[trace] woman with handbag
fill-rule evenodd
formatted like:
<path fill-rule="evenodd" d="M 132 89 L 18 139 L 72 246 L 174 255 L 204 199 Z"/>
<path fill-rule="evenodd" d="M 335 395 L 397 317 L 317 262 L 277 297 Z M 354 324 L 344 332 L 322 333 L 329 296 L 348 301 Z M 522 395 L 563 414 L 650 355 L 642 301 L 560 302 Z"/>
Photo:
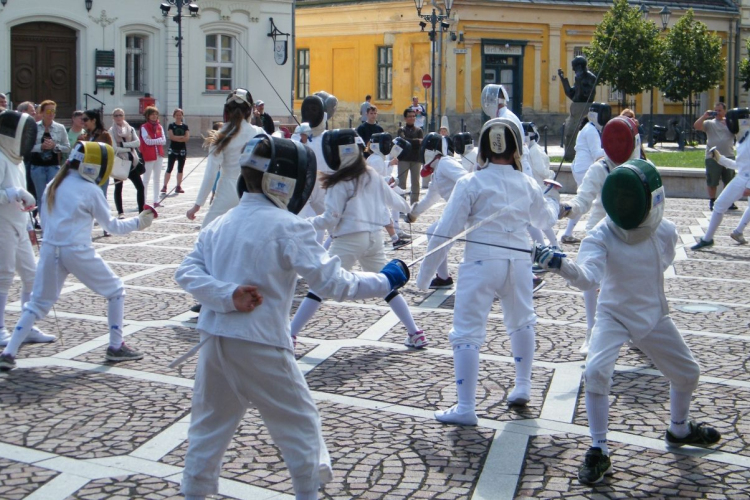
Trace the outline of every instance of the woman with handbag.
<path fill-rule="evenodd" d="M 144 189 L 147 190 L 153 173 L 153 207 L 160 207 L 160 189 L 161 173 L 164 157 L 164 146 L 166 143 L 166 137 L 163 128 L 159 122 L 159 112 L 157 108 L 153 106 L 148 106 L 143 114 L 147 122 L 140 128 L 140 149 L 145 162 Z"/>
<path fill-rule="evenodd" d="M 145 166 L 139 154 L 140 139 L 135 129 L 126 122 L 124 111 L 120 108 L 116 108 L 112 114 L 114 122 L 109 132 L 114 141 L 113 147 L 118 158 L 131 164 L 127 178 L 133 183 L 137 193 L 137 199 L 138 213 L 142 212 L 145 201 L 145 190 L 141 176 L 145 171 Z M 123 180 L 115 182 L 115 192 L 114 197 L 119 219 L 125 219 L 122 201 Z"/>

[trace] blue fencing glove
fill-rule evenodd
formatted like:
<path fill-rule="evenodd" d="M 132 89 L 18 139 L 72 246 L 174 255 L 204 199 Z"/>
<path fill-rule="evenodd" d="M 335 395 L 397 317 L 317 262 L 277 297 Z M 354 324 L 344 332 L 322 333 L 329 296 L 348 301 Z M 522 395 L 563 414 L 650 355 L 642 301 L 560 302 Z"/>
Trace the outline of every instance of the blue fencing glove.
<path fill-rule="evenodd" d="M 398 289 L 404 286 L 410 280 L 410 273 L 406 263 L 399 259 L 395 259 L 387 263 L 380 273 L 384 274 L 388 279 L 392 289 Z"/>
<path fill-rule="evenodd" d="M 538 265 L 544 269 L 559 270 L 562 264 L 563 259 L 567 255 L 561 252 L 560 252 L 558 248 L 549 246 L 538 245 L 535 249 L 535 260 Z"/>

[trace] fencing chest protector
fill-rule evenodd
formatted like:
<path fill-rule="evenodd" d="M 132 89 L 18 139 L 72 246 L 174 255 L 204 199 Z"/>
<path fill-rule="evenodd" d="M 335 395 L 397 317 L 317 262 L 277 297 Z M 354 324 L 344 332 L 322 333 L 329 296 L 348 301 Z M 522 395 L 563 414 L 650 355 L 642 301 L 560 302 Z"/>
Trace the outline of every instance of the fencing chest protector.
<path fill-rule="evenodd" d="M 287 139 L 269 136 L 265 134 L 259 134 L 247 143 L 240 157 L 240 167 L 245 168 L 250 168 L 263 172 L 262 185 L 263 194 L 279 207 L 295 214 L 299 213 L 307 202 L 316 184 L 317 174 L 316 160 L 314 152 L 308 147 L 300 143 Z M 256 148 L 266 141 L 270 146 L 270 158 L 256 154 Z M 243 177 L 240 176 L 237 187 L 239 196 L 248 191 Z"/>
<path fill-rule="evenodd" d="M 607 214 L 615 225 L 624 230 L 631 230 L 640 226 L 648 217 L 651 211 L 660 209 L 665 200 L 665 195 L 660 174 L 653 164 L 648 161 L 638 159 L 627 161 L 612 171 L 607 177 L 602 189 L 601 200 Z"/>
<path fill-rule="evenodd" d="M 603 129 L 601 138 L 602 146 L 608 158 L 618 165 L 619 165 L 629 160 L 638 159 L 640 155 L 640 144 L 637 124 L 630 118 L 622 116 L 617 116 L 606 123 Z"/>
<path fill-rule="evenodd" d="M 473 139 L 469 132 L 462 132 L 454 135 L 453 140 L 455 150 L 459 155 L 463 156 L 471 152 L 474 147 Z"/>
<path fill-rule="evenodd" d="M 36 141 L 37 133 L 37 126 L 31 115 L 10 110 L 7 110 L 0 113 L 0 150 L 8 159 L 17 164 L 21 162 L 24 156 L 30 153 Z"/>
<path fill-rule="evenodd" d="M 69 156 L 68 161 L 72 169 L 77 169 L 82 178 L 99 186 L 103 186 L 107 183 L 113 167 L 115 154 L 113 149 L 110 145 L 98 142 L 79 142 L 74 145 Z"/>

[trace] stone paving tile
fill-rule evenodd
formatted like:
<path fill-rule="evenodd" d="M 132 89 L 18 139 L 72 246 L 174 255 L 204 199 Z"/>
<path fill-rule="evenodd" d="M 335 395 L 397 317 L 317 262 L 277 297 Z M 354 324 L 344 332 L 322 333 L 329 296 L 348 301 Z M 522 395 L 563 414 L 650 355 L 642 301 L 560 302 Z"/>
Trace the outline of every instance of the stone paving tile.
<path fill-rule="evenodd" d="M 171 385 L 144 381 L 113 375 L 57 367 L 49 368 L 17 369 L 2 376 L 0 387 L 0 442 L 56 453 L 68 457 L 82 459 L 126 455 L 187 414 L 189 409 L 190 389 Z M 122 368 L 137 368 L 137 362 L 119 363 Z"/>
<path fill-rule="evenodd" d="M 710 302 L 738 303 L 745 302 L 750 295 L 750 282 L 741 282 L 723 283 L 721 287 L 717 289 L 714 282 L 701 279 L 678 278 L 680 279 L 673 279 L 665 280 L 665 291 L 668 298 L 682 298 L 694 300 L 702 300 Z"/>
<path fill-rule="evenodd" d="M 97 229 L 92 232 L 92 242 L 106 246 L 112 245 L 129 244 L 137 244 L 152 241 L 163 237 L 165 236 L 148 232 L 136 231 L 123 235 L 119 235 L 113 234 L 107 237 L 103 236 L 100 229 Z"/>
<path fill-rule="evenodd" d="M 98 500 L 103 498 L 118 499 L 132 499 L 139 498 L 153 500 L 176 500 L 184 498 L 180 493 L 180 484 L 142 474 L 135 475 L 116 477 L 93 480 L 68 498 L 76 500 Z M 211 499 L 224 499 L 233 498 L 215 494 Z"/>
<path fill-rule="evenodd" d="M 679 329 L 703 331 L 745 336 L 750 335 L 750 330 L 748 323 L 750 316 L 750 312 L 747 307 L 729 307 L 723 306 L 726 310 L 719 312 L 709 312 L 705 313 L 687 312 L 680 311 L 676 306 L 681 305 L 685 305 L 685 303 L 670 302 L 670 315 Z M 741 301 L 747 303 L 747 299 L 743 298 L 736 301 Z"/>
<path fill-rule="evenodd" d="M 167 268 L 127 281 L 125 285 L 135 286 L 173 289 L 182 290 L 174 279 L 176 268 Z"/>
<path fill-rule="evenodd" d="M 663 451 L 616 443 L 610 443 L 610 451 L 615 472 L 593 487 L 580 484 L 577 479 L 577 472 L 590 443 L 589 438 L 570 434 L 562 434 L 553 436 L 531 436 L 523 471 L 514 497 L 520 499 L 561 498 L 579 499 L 588 498 L 645 498 L 654 499 L 679 498 L 750 499 L 747 487 L 750 477 L 750 471 L 743 467 L 723 464 L 695 457 L 674 454 Z"/>
<path fill-rule="evenodd" d="M 99 250 L 105 260 L 112 260 L 122 262 L 131 262 L 143 264 L 180 264 L 189 251 L 185 249 L 160 247 L 151 245 L 147 246 L 123 246 L 110 249 Z"/>
<path fill-rule="evenodd" d="M 190 235 L 180 236 L 165 241 L 161 243 L 161 245 L 168 246 L 173 246 L 192 249 L 194 246 L 197 239 L 199 233 L 197 231 L 194 235 Z"/>
<path fill-rule="evenodd" d="M 306 375 L 308 384 L 312 390 L 433 410 L 449 407 L 457 402 L 452 357 L 430 355 L 429 350 L 397 351 L 385 348 L 358 347 L 341 349 Z M 479 382 L 477 389 L 477 413 L 479 417 L 503 421 L 538 417 L 552 374 L 552 370 L 536 367 L 532 375 L 532 398 L 527 409 L 508 409 L 506 401 L 507 394 L 512 389 L 515 372 L 513 364 L 482 361 L 480 365 Z"/>
<path fill-rule="evenodd" d="M 457 499 L 470 497 L 493 438 L 493 431 L 481 428 L 448 426 L 417 418 L 368 410 L 322 401 L 318 405 L 323 425 L 323 434 L 331 457 L 334 474 L 333 481 L 321 490 L 320 498 L 434 498 Z M 250 410 L 244 418 L 224 458 L 221 476 L 293 495 L 291 480 L 278 449 L 273 443 L 256 410 Z M 183 467 L 187 447 L 185 443 L 163 458 L 163 462 Z"/>
<path fill-rule="evenodd" d="M 141 321 L 160 320 L 166 320 L 188 311 L 195 303 L 193 299 L 189 294 L 184 293 L 131 289 L 126 288 L 125 305 L 125 320 L 137 320 Z M 107 309 L 107 299 L 87 289 L 73 293 L 63 294 L 56 304 L 57 311 L 85 314 L 106 317 Z"/>
<path fill-rule="evenodd" d="M 155 222 L 146 230 L 142 233 L 153 233 L 162 234 L 166 233 L 173 234 L 197 234 L 200 230 L 200 224 L 194 223 L 159 222 Z"/>
<path fill-rule="evenodd" d="M 738 260 L 732 262 L 731 270 L 727 269 L 728 264 L 724 262 L 715 262 L 708 260 L 687 260 L 675 262 L 674 267 L 677 275 L 685 276 L 708 277 L 723 277 L 746 280 L 750 279 L 750 262 Z"/>
<path fill-rule="evenodd" d="M 325 301 L 320 308 L 299 334 L 301 336 L 319 339 L 329 340 L 352 339 L 356 338 L 385 315 L 388 311 L 342 307 L 335 305 L 328 305 Z M 296 303 L 290 318 L 290 320 L 297 308 Z"/>
<path fill-rule="evenodd" d="M 107 264 L 118 277 L 123 278 L 129 275 L 152 268 L 154 266 L 125 263 L 119 263 L 107 262 Z M 70 274 L 65 278 L 66 284 L 80 284 L 80 281 L 72 274 Z M 114 254 L 107 256 L 106 253 L 100 255 L 105 261 L 112 260 L 116 261 L 116 259 L 110 259 Z"/>
<path fill-rule="evenodd" d="M 50 343 L 36 344 L 27 343 L 22 345 L 19 356 L 23 358 L 35 358 L 52 356 L 108 333 L 108 326 L 106 321 L 99 322 L 80 319 L 72 319 L 60 317 L 55 320 L 55 315 L 51 312 L 46 318 L 35 322 L 35 326 L 44 332 L 59 337 L 56 341 Z M 15 312 L 6 312 L 6 322 L 12 329 L 18 320 L 20 315 Z M 105 348 L 95 351 L 95 355 L 103 359 Z M 64 343 L 59 339 L 62 332 Z"/>
<path fill-rule="evenodd" d="M 59 474 L 58 472 L 19 462 L 4 458 L 0 458 L 0 498 L 7 500 L 22 500 L 49 481 L 53 479 Z"/>
<path fill-rule="evenodd" d="M 609 431 L 619 431 L 662 440 L 669 422 L 669 381 L 664 377 L 634 373 L 615 372 L 610 397 L 610 414 Z M 750 389 L 731 387 L 715 384 L 701 383 L 693 395 L 690 413 L 690 418 L 698 422 L 704 422 L 716 428 L 722 435 L 721 443 L 711 448 L 750 457 Z M 579 393 L 579 400 L 574 423 L 588 426 L 585 409 L 583 386 Z"/>

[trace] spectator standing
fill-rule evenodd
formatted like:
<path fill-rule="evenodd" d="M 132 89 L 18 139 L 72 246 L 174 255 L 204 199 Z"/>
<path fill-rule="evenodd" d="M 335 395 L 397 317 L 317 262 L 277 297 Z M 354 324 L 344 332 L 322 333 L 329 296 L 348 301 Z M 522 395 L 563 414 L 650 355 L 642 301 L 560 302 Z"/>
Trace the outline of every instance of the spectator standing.
<path fill-rule="evenodd" d="M 145 163 L 144 192 L 148 189 L 149 183 L 153 174 L 153 207 L 160 207 L 159 187 L 164 156 L 164 151 L 163 147 L 166 143 L 166 137 L 163 128 L 159 122 L 159 112 L 157 108 L 153 106 L 148 106 L 143 114 L 147 121 L 141 128 L 140 140 L 141 142 L 140 149 Z"/>
<path fill-rule="evenodd" d="M 8 105 L 7 98 L 6 94 L 2 93 L 0 93 L 0 111 L 6 110 Z"/>
<path fill-rule="evenodd" d="M 415 113 L 416 118 L 415 121 L 415 126 L 424 130 L 426 123 L 426 116 L 427 116 L 425 108 L 419 103 L 417 95 L 412 98 L 412 103 L 411 108 Z"/>
<path fill-rule="evenodd" d="M 112 126 L 108 131 L 113 141 L 113 148 L 115 152 L 120 158 L 131 162 L 131 167 L 128 178 L 133 184 L 137 193 L 137 199 L 138 213 L 143 212 L 143 208 L 145 201 L 145 192 L 143 182 L 141 178 L 142 171 L 139 171 L 140 162 L 137 151 L 140 145 L 140 141 L 137 131 L 125 121 L 125 112 L 120 108 L 116 108 L 112 114 L 114 122 Z M 114 199 L 118 214 L 118 219 L 125 219 L 122 199 L 122 193 L 124 181 L 117 181 L 115 185 Z"/>
<path fill-rule="evenodd" d="M 188 125 L 183 123 L 184 113 L 182 109 L 176 108 L 173 113 L 173 117 L 175 121 L 168 126 L 168 137 L 170 141 L 170 146 L 168 152 L 168 164 L 161 192 L 166 194 L 168 185 L 175 162 L 176 160 L 178 171 L 175 192 L 179 194 L 184 192 L 181 185 L 187 152 L 187 143 L 190 137 Z"/>
<path fill-rule="evenodd" d="M 251 123 L 252 124 L 261 128 L 269 135 L 273 134 L 275 130 L 275 126 L 272 118 L 269 114 L 264 112 L 264 103 L 262 100 L 258 100 L 255 104 L 254 114 Z"/>
<path fill-rule="evenodd" d="M 367 120 L 367 115 L 368 111 L 371 106 L 371 95 L 367 94 L 365 100 L 360 106 L 360 119 L 361 123 L 365 123 Z"/>
<path fill-rule="evenodd" d="M 411 180 L 411 186 L 410 203 L 413 204 L 419 201 L 420 189 L 420 179 L 421 163 L 418 161 L 421 144 L 424 134 L 422 128 L 415 126 L 416 113 L 412 107 L 408 107 L 403 113 L 406 124 L 398 129 L 397 135 L 408 140 L 411 144 L 411 151 L 405 156 L 404 160 L 399 160 L 398 165 L 398 173 L 399 187 L 404 190 L 407 188 L 407 178 L 410 174 Z"/>
<path fill-rule="evenodd" d="M 37 135 L 36 142 L 31 154 L 30 162 L 31 166 L 30 171 L 35 190 L 38 195 L 37 199 L 41 199 L 46 186 L 55 176 L 60 169 L 62 153 L 68 153 L 70 149 L 67 132 L 63 125 L 54 121 L 56 110 L 56 102 L 47 100 L 41 103 L 40 110 L 41 120 L 37 122 Z"/>
<path fill-rule="evenodd" d="M 735 159 L 734 150 L 734 135 L 728 130 L 725 118 L 726 112 L 726 104 L 722 102 L 717 102 L 713 110 L 708 110 L 694 122 L 694 130 L 704 131 L 707 136 L 705 164 L 708 194 L 710 199 L 709 208 L 712 212 L 717 195 L 717 190 L 720 180 L 726 186 L 733 178 L 735 174 L 733 170 L 726 168 L 715 161 L 709 152 L 714 146 L 724 156 L 731 159 Z M 738 210 L 737 206 L 733 202 L 728 210 Z"/>
<path fill-rule="evenodd" d="M 385 130 L 377 123 L 378 108 L 372 105 L 367 109 L 367 118 L 356 130 L 357 134 L 361 137 L 365 144 L 369 144 L 371 136 L 376 133 L 381 133 Z"/>
<path fill-rule="evenodd" d="M 80 136 L 84 133 L 83 120 L 84 112 L 81 110 L 77 110 L 73 112 L 71 120 L 72 124 L 68 131 L 68 135 L 69 143 L 72 147 L 78 140 Z M 65 164 L 63 163 L 68 159 L 69 153 L 62 154 L 62 159 L 61 164 Z"/>

